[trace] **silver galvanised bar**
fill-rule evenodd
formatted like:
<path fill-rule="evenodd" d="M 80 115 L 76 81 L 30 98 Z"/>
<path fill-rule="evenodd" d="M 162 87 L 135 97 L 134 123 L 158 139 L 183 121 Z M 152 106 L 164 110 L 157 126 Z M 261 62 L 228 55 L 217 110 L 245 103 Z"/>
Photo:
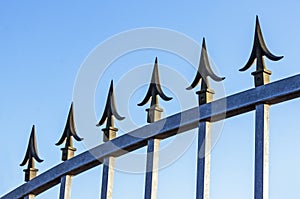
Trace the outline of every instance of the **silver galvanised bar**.
<path fill-rule="evenodd" d="M 112 199 L 113 190 L 114 178 L 114 172 L 115 158 L 113 157 L 106 157 L 103 162 L 102 177 L 101 192 L 101 194 L 100 198 L 103 199 Z M 104 133 L 103 139 L 106 141 L 114 139 L 116 136 L 117 128 L 110 127 L 102 129 Z"/>
<path fill-rule="evenodd" d="M 74 115 L 73 102 L 70 107 L 69 113 L 68 115 L 66 124 L 64 130 L 60 139 L 56 145 L 58 146 L 64 143 L 65 141 L 65 146 L 61 149 L 62 151 L 62 161 L 65 161 L 73 157 L 76 150 L 77 149 L 73 147 L 73 138 L 78 141 L 84 140 L 77 135 L 74 117 Z M 67 175 L 62 176 L 60 180 L 60 188 L 59 199 L 70 199 L 71 195 L 72 175 L 67 174 Z"/>
<path fill-rule="evenodd" d="M 255 125 L 255 199 L 265 199 L 269 198 L 269 105 L 265 104 L 261 104 L 256 106 Z"/>
<path fill-rule="evenodd" d="M 71 191 L 72 179 L 72 175 L 64 175 L 66 176 L 61 177 L 60 190 L 59 199 L 70 199 L 71 195 Z"/>
<path fill-rule="evenodd" d="M 106 123 L 106 127 L 102 129 L 103 133 L 103 141 L 106 142 L 115 138 L 116 138 L 116 134 L 118 130 L 118 129 L 114 127 L 114 119 L 123 120 L 124 118 L 119 115 L 116 108 L 114 92 L 113 85 L 113 80 L 111 80 L 111 82 L 109 90 L 107 97 L 106 104 L 103 114 L 97 126 L 100 126 Z M 111 157 L 106 157 L 104 160 L 102 176 L 101 194 L 100 197 L 102 199 L 112 199 L 113 189 L 114 176 L 114 172 L 115 158 L 110 156 Z"/>
<path fill-rule="evenodd" d="M 101 196 L 101 199 L 106 199 L 104 198 L 111 199 L 112 197 L 113 188 L 114 178 L 114 172 L 115 158 L 113 157 L 109 157 L 104 159 L 103 169 L 102 176 Z"/>
<path fill-rule="evenodd" d="M 150 139 L 148 140 L 147 149 L 147 155 L 146 170 L 145 189 L 144 198 L 147 199 L 154 199 L 157 197 L 158 179 L 159 159 L 160 139 L 153 138 L 155 139 Z"/>
<path fill-rule="evenodd" d="M 269 107 L 268 103 L 262 103 L 256 106 L 255 117 L 255 152 L 254 191 L 254 199 L 269 199 Z M 264 40 L 261 29 L 259 21 L 258 16 L 256 16 L 256 23 L 255 28 L 254 41 L 252 51 L 249 59 L 244 67 L 239 70 L 244 71 L 250 68 L 256 59 L 256 71 L 251 73 L 254 77 L 254 81 L 255 87 L 263 86 L 269 83 L 270 79 L 271 71 L 267 69 L 264 60 L 264 55 L 268 58 L 273 61 L 277 61 L 283 58 L 283 56 L 277 56 L 273 55 L 267 47 Z"/>
<path fill-rule="evenodd" d="M 69 174 L 76 175 L 92 168 L 102 163 L 103 159 L 110 156 L 118 156 L 142 147 L 146 145 L 148 140 L 155 137 L 166 138 L 173 136 L 177 134 L 198 127 L 199 120 L 206 120 L 217 121 L 225 118 L 227 118 L 251 111 L 255 109 L 257 105 L 262 104 L 272 105 L 300 97 L 300 74 L 295 76 L 244 91 L 200 106 L 176 114 L 139 128 L 100 145 L 90 150 L 77 155 L 73 158 L 61 163 L 46 171 L 1 197 L 1 199 L 17 199 L 22 198 L 31 193 L 37 195 L 60 183 L 61 177 Z M 224 110 L 223 106 L 224 102 L 227 106 Z M 211 110 L 214 106 L 214 111 Z"/>
<path fill-rule="evenodd" d="M 145 187 L 144 198 L 147 199 L 156 199 L 157 197 L 158 178 L 159 160 L 160 138 L 152 138 L 147 141 L 147 154 Z M 150 84 L 146 95 L 142 102 L 137 105 L 140 106 L 144 106 L 151 98 L 150 108 L 146 109 L 147 113 L 147 122 L 152 123 L 157 121 L 161 119 L 161 114 L 163 111 L 163 109 L 159 107 L 158 96 L 160 96 L 163 100 L 168 101 L 172 99 L 171 97 L 168 97 L 164 94 L 160 85 L 159 75 L 158 68 L 158 61 L 156 56 L 154 65 Z"/>
<path fill-rule="evenodd" d="M 210 154 L 211 146 L 211 123 L 209 119 L 200 121 L 198 128 L 198 137 L 197 160 L 197 171 L 196 194 L 196 199 L 209 199 L 210 195 L 210 162 L 211 158 Z M 210 102 L 213 100 L 214 91 L 210 89 L 208 77 L 209 77 L 215 81 L 221 81 L 226 78 L 218 77 L 213 71 L 210 64 L 207 51 L 206 46 L 205 38 L 203 38 L 202 46 L 199 64 L 198 70 L 194 79 L 190 86 L 187 89 L 189 90 L 196 87 L 201 81 L 201 85 L 200 90 L 195 93 L 198 95 L 198 101 L 199 107 Z M 202 114 L 200 111 L 200 115 Z"/>
<path fill-rule="evenodd" d="M 208 199 L 210 195 L 210 162 L 211 158 L 210 154 L 211 140 L 211 132 L 210 128 L 211 126 L 210 122 L 204 121 L 203 121 L 199 123 L 198 130 L 198 135 L 197 166 L 197 175 L 196 194 L 196 198 L 199 199 Z"/>
<path fill-rule="evenodd" d="M 27 182 L 36 177 L 38 171 L 39 170 L 35 168 L 35 160 L 40 163 L 44 161 L 39 157 L 37 148 L 35 130 L 35 125 L 33 125 L 29 139 L 28 146 L 26 151 L 25 156 L 20 166 L 23 166 L 27 164 L 27 169 L 24 169 L 25 175 L 25 181 Z M 31 193 L 29 193 L 24 197 L 29 199 L 33 199 L 35 198 L 35 194 Z"/>

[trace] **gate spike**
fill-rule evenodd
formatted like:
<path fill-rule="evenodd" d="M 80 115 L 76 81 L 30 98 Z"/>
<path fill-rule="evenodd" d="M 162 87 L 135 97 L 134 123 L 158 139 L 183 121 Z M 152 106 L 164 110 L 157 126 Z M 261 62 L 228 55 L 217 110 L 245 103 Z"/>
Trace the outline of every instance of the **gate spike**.
<path fill-rule="evenodd" d="M 267 47 L 263 37 L 260 25 L 258 16 L 256 16 L 256 21 L 253 47 L 250 55 L 249 59 L 243 68 L 239 69 L 239 71 L 245 71 L 251 67 L 255 60 L 256 58 L 256 71 L 251 74 L 256 77 L 255 78 L 255 86 L 259 86 L 264 84 L 269 83 L 269 75 L 271 75 L 271 71 L 269 71 L 266 67 L 263 56 L 265 56 L 269 59 L 273 61 L 278 61 L 284 57 L 282 56 L 276 56 L 271 53 Z"/>
<path fill-rule="evenodd" d="M 27 169 L 24 170 L 25 174 L 25 181 L 28 181 L 35 177 L 38 170 L 38 169 L 35 168 L 35 165 L 34 160 L 35 160 L 40 163 L 44 161 L 39 157 L 37 148 L 35 132 L 35 125 L 33 125 L 32 128 L 29 140 L 28 145 L 25 156 L 20 166 L 25 166 L 28 162 Z"/>
<path fill-rule="evenodd" d="M 113 116 L 118 120 L 123 120 L 125 117 L 120 116 L 118 112 L 117 111 L 116 106 L 114 93 L 113 88 L 113 80 L 111 80 L 111 82 L 108 95 L 107 98 L 106 105 L 102 116 L 101 119 L 97 125 L 98 126 L 99 126 L 103 125 L 106 120 L 106 127 L 112 127 L 114 126 L 113 119 L 112 115 Z"/>
<path fill-rule="evenodd" d="M 200 91 L 196 92 L 199 96 L 199 105 L 202 104 L 206 103 L 211 100 L 207 100 L 207 95 L 206 93 L 214 94 L 214 91 L 210 89 L 209 84 L 208 77 L 209 77 L 215 81 L 219 82 L 225 79 L 225 77 L 220 77 L 215 74 L 211 68 L 208 56 L 206 45 L 205 38 L 203 38 L 201 52 L 199 65 L 197 73 L 193 81 L 190 86 L 185 89 L 190 90 L 194 88 L 199 84 L 199 83 L 201 79 L 201 84 Z"/>
<path fill-rule="evenodd" d="M 72 137 L 74 137 L 74 139 L 78 141 L 82 141 L 84 139 L 82 138 L 81 138 L 77 135 L 75 123 L 74 118 L 73 101 L 72 104 L 71 104 L 65 128 L 62 135 L 60 139 L 55 145 L 59 146 L 65 142 L 65 147 L 61 149 L 62 151 L 62 160 L 64 161 L 74 156 L 74 151 L 76 151 L 76 148 L 73 147 L 73 142 Z"/>
<path fill-rule="evenodd" d="M 96 126 L 100 126 L 104 124 L 106 120 L 106 128 L 102 129 L 103 130 L 106 137 L 102 138 L 106 141 L 111 137 L 109 134 L 110 130 L 117 131 L 116 127 L 115 129 L 114 126 L 114 118 L 118 119 L 116 120 L 122 120 L 126 118 L 121 116 L 118 114 L 115 101 L 115 98 L 113 88 L 113 80 L 111 80 L 111 82 L 107 98 L 106 103 L 106 105 L 102 116 L 100 120 Z"/>
<path fill-rule="evenodd" d="M 151 99 L 150 109 L 148 109 L 145 110 L 148 112 L 147 122 L 151 123 L 152 122 L 154 121 L 152 117 L 154 117 L 154 115 L 151 116 L 151 109 L 157 108 L 159 112 L 162 112 L 162 110 L 158 105 L 158 99 L 157 95 L 159 95 L 164 101 L 168 101 L 172 99 L 172 97 L 169 97 L 164 94 L 161 87 L 160 82 L 158 68 L 158 61 L 156 56 L 155 60 L 151 81 L 147 92 L 145 98 L 138 104 L 136 105 L 141 106 L 145 105 L 151 98 Z"/>
<path fill-rule="evenodd" d="M 156 56 L 152 75 L 151 82 L 149 86 L 148 90 L 145 97 L 142 102 L 138 104 L 138 106 L 142 106 L 146 104 L 150 99 L 151 97 L 151 106 L 157 105 L 158 104 L 158 100 L 156 96 L 159 95 L 163 100 L 168 101 L 172 99 L 172 97 L 167 97 L 163 92 L 161 88 L 159 76 L 158 67 L 158 61 Z"/>
<path fill-rule="evenodd" d="M 116 138 L 116 134 L 118 130 L 118 129 L 114 127 L 114 117 L 118 120 L 123 120 L 125 117 L 120 116 L 117 111 L 116 106 L 114 93 L 113 88 L 113 80 L 111 80 L 111 82 L 109 90 L 107 97 L 105 108 L 102 116 L 100 120 L 96 126 L 100 126 L 104 124 L 106 121 L 106 127 L 102 129 L 103 133 L 103 141 L 106 142 Z M 101 192 L 101 199 L 105 199 L 112 198 L 113 187 L 114 175 L 114 170 L 115 158 L 111 156 L 104 158 L 103 163 L 102 179 Z"/>
<path fill-rule="evenodd" d="M 29 161 L 28 168 L 34 168 L 34 162 L 32 161 L 30 161 L 30 159 L 34 158 L 36 161 L 40 162 L 44 161 L 43 160 L 39 158 L 38 153 L 36 141 L 35 130 L 35 125 L 33 125 L 29 140 L 27 150 L 24 159 L 20 165 L 21 166 L 23 166 Z"/>

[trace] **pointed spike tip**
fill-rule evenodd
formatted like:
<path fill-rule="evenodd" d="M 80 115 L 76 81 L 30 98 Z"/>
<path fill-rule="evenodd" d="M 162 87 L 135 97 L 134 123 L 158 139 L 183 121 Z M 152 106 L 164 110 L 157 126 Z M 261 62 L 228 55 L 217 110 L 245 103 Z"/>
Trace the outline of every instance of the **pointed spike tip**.
<path fill-rule="evenodd" d="M 33 133 L 35 136 L 35 125 L 32 125 L 30 137 L 31 137 Z"/>
<path fill-rule="evenodd" d="M 258 15 L 256 15 L 255 29 L 256 34 L 257 33 L 260 32 L 261 32 L 260 24 Z M 260 34 L 261 34 L 262 33 L 260 33 Z"/>
<path fill-rule="evenodd" d="M 158 58 L 156 56 L 155 60 L 155 64 L 159 63 L 158 62 Z"/>
<path fill-rule="evenodd" d="M 209 76 L 212 80 L 219 82 L 225 79 L 225 77 L 220 77 L 215 74 L 212 69 L 210 65 L 210 63 L 208 55 L 206 48 L 206 42 L 204 36 L 203 38 L 202 47 L 201 51 L 199 64 L 197 72 L 195 77 L 193 81 L 190 86 L 185 89 L 190 90 L 194 88 L 199 84 L 200 80 L 203 80 L 204 78 L 204 82 Z"/>
<path fill-rule="evenodd" d="M 121 116 L 120 116 L 118 112 L 117 111 L 115 102 L 115 98 L 113 88 L 113 80 L 111 80 L 111 82 L 108 94 L 107 95 L 106 103 L 103 114 L 100 120 L 96 126 L 98 127 L 102 125 L 106 122 L 107 122 L 107 125 L 111 123 L 112 119 L 112 115 L 113 116 L 118 120 L 122 120 L 126 118 Z"/>
<path fill-rule="evenodd" d="M 202 44 L 202 49 L 203 47 L 206 51 L 206 42 L 205 37 L 203 37 Z"/>
<path fill-rule="evenodd" d="M 149 87 L 145 97 L 144 98 L 141 102 L 136 105 L 141 106 L 142 106 L 146 104 L 150 99 L 151 97 L 151 106 L 156 105 L 154 104 L 159 105 L 157 104 L 158 102 L 156 96 L 159 95 L 163 100 L 168 101 L 172 99 L 171 97 L 166 96 L 162 90 L 159 78 L 159 74 L 157 61 L 157 57 L 156 56 L 155 62 L 152 73 L 152 75 Z"/>
<path fill-rule="evenodd" d="M 40 163 L 44 161 L 38 156 L 38 152 L 37 148 L 35 132 L 35 125 L 33 125 L 32 128 L 29 139 L 27 148 L 24 159 L 23 160 L 20 165 L 20 166 L 24 166 L 31 158 L 33 158 L 38 162 Z"/>
<path fill-rule="evenodd" d="M 74 139 L 78 141 L 82 141 L 84 139 L 82 138 L 81 138 L 77 135 L 75 123 L 74 116 L 74 103 L 72 102 L 70 107 L 65 128 L 62 135 L 60 139 L 55 145 L 57 146 L 61 145 L 64 141 L 68 139 L 68 137 L 74 137 Z"/>
<path fill-rule="evenodd" d="M 263 61 L 262 57 L 265 56 L 269 59 L 273 61 L 277 61 L 283 58 L 283 56 L 276 56 L 269 51 L 264 40 L 260 26 L 259 19 L 257 15 L 256 16 L 256 21 L 254 37 L 253 45 L 251 53 L 249 58 L 247 62 L 243 68 L 239 69 L 239 71 L 245 71 L 249 69 L 253 64 L 255 61 L 256 59 L 256 71 L 258 71 L 264 69 L 266 67 Z M 258 60 L 260 60 L 258 64 L 257 62 L 257 58 L 261 58 Z"/>

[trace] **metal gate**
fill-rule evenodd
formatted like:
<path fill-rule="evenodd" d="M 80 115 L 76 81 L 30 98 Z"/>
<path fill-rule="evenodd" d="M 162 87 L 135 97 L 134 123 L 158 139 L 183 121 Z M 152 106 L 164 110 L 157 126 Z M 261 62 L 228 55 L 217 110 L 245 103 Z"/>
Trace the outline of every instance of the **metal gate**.
<path fill-rule="evenodd" d="M 210 154 L 206 153 L 211 144 L 210 124 L 214 122 L 243 114 L 255 110 L 255 130 L 254 195 L 255 199 L 268 199 L 269 178 L 269 110 L 272 105 L 300 97 L 300 74 L 282 80 L 270 83 L 269 77 L 272 73 L 265 66 L 264 57 L 274 61 L 280 60 L 283 56 L 275 56 L 268 49 L 264 41 L 257 17 L 253 48 L 249 60 L 240 71 L 246 71 L 256 60 L 256 70 L 253 74 L 255 88 L 216 100 L 213 100 L 214 91 L 210 89 L 208 77 L 215 81 L 221 81 L 225 78 L 217 76 L 210 66 L 206 48 L 205 39 L 203 39 L 199 68 L 191 85 L 188 89 L 193 89 L 200 83 L 200 89 L 197 91 L 199 106 L 161 119 L 162 110 L 158 103 L 158 96 L 167 101 L 172 99 L 164 94 L 160 84 L 157 58 L 155 61 L 150 84 L 145 99 L 138 105 L 143 106 L 150 100 L 151 104 L 147 110 L 147 120 L 148 124 L 116 138 L 117 129 L 114 125 L 114 119 L 120 120 L 125 119 L 117 112 L 112 81 L 111 83 L 104 112 L 99 122 L 99 126 L 106 125 L 103 129 L 103 139 L 104 143 L 90 150 L 74 156 L 75 149 L 73 145 L 73 140 L 79 141 L 83 140 L 77 133 L 75 128 L 73 110 L 73 104 L 71 105 L 65 129 L 57 145 L 66 144 L 62 149 L 62 158 L 63 162 L 38 175 L 35 165 L 35 161 L 42 162 L 37 152 L 35 133 L 35 127 L 33 126 L 24 160 L 22 161 L 21 166 L 27 165 L 27 169 L 24 170 L 26 183 L 3 195 L 0 199 L 32 198 L 56 185 L 60 184 L 60 199 L 70 199 L 72 177 L 103 164 L 103 170 L 101 194 L 102 199 L 112 199 L 113 176 L 115 159 L 125 154 L 147 146 L 147 162 L 144 198 L 151 199 L 156 198 L 158 175 L 159 149 L 160 141 L 198 127 L 198 153 L 205 153 L 204 157 L 199 156 L 197 160 L 197 176 L 196 199 L 209 199 L 210 169 Z M 204 147 L 204 151 L 199 150 Z"/>

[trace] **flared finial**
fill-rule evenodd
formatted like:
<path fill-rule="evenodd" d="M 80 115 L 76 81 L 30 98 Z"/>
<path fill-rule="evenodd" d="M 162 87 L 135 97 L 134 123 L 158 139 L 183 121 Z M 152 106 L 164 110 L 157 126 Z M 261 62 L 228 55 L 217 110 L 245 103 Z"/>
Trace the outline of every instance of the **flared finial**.
<path fill-rule="evenodd" d="M 27 169 L 24 169 L 25 175 L 25 180 L 26 182 L 29 181 L 36 176 L 38 169 L 35 168 L 35 160 L 40 163 L 44 161 L 39 157 L 37 148 L 35 132 L 35 125 L 33 125 L 30 136 L 29 140 L 28 145 L 25 156 L 20 166 L 25 166 L 27 163 Z"/>
<path fill-rule="evenodd" d="M 189 90 L 195 88 L 199 83 L 201 79 L 201 84 L 200 91 L 196 92 L 199 96 L 199 105 L 204 104 L 211 101 L 212 100 L 212 96 L 214 93 L 214 91 L 210 89 L 209 84 L 208 77 L 209 77 L 215 81 L 219 82 L 225 79 L 225 77 L 220 77 L 215 74 L 212 70 L 209 60 L 206 45 L 205 38 L 203 38 L 201 52 L 199 65 L 197 73 L 193 81 L 189 87 L 186 89 Z"/>
<path fill-rule="evenodd" d="M 163 100 L 168 101 L 172 99 L 172 97 L 169 97 L 164 94 L 161 88 L 159 76 L 158 67 L 158 61 L 156 56 L 155 60 L 151 81 L 147 92 L 145 97 L 142 101 L 142 102 L 138 104 L 138 106 L 142 106 L 146 104 L 150 99 L 151 98 L 150 108 L 145 110 L 148 112 L 147 117 L 147 122 L 149 123 L 153 122 L 157 120 L 157 118 L 160 118 L 160 112 L 164 111 L 160 108 L 159 107 L 158 100 L 158 96 L 160 96 Z"/>
<path fill-rule="evenodd" d="M 106 141 L 107 141 L 115 137 L 115 131 L 116 133 L 117 129 L 118 128 L 114 128 L 114 118 L 116 118 L 118 120 L 123 120 L 125 117 L 120 116 L 117 110 L 115 102 L 115 99 L 113 87 L 113 80 L 111 80 L 111 82 L 108 94 L 105 108 L 102 116 L 100 120 L 97 125 L 97 126 L 101 126 L 102 125 L 106 122 L 106 128 L 102 129 L 104 132 L 104 136 L 103 140 Z M 114 135 L 110 135 L 113 134 L 114 134 Z"/>
<path fill-rule="evenodd" d="M 271 75 L 271 71 L 267 69 L 264 60 L 263 56 L 265 56 L 269 59 L 273 61 L 277 61 L 283 58 L 283 56 L 276 56 L 271 53 L 267 47 L 264 40 L 261 29 L 258 16 L 256 16 L 256 26 L 255 30 L 254 41 L 252 51 L 250 55 L 250 57 L 245 66 L 238 71 L 245 71 L 251 67 L 255 60 L 256 58 L 256 71 L 251 74 L 255 77 L 254 78 L 255 86 L 258 86 L 263 85 L 269 83 L 269 76 Z"/>
<path fill-rule="evenodd" d="M 84 140 L 81 138 L 77 135 L 74 117 L 73 102 L 71 104 L 65 128 L 62 135 L 60 139 L 56 144 L 58 146 L 64 143 L 65 141 L 65 147 L 61 149 L 62 151 L 62 160 L 64 161 L 69 159 L 73 157 L 76 150 L 77 149 L 73 147 L 73 143 L 72 136 L 75 140 L 80 141 Z"/>

